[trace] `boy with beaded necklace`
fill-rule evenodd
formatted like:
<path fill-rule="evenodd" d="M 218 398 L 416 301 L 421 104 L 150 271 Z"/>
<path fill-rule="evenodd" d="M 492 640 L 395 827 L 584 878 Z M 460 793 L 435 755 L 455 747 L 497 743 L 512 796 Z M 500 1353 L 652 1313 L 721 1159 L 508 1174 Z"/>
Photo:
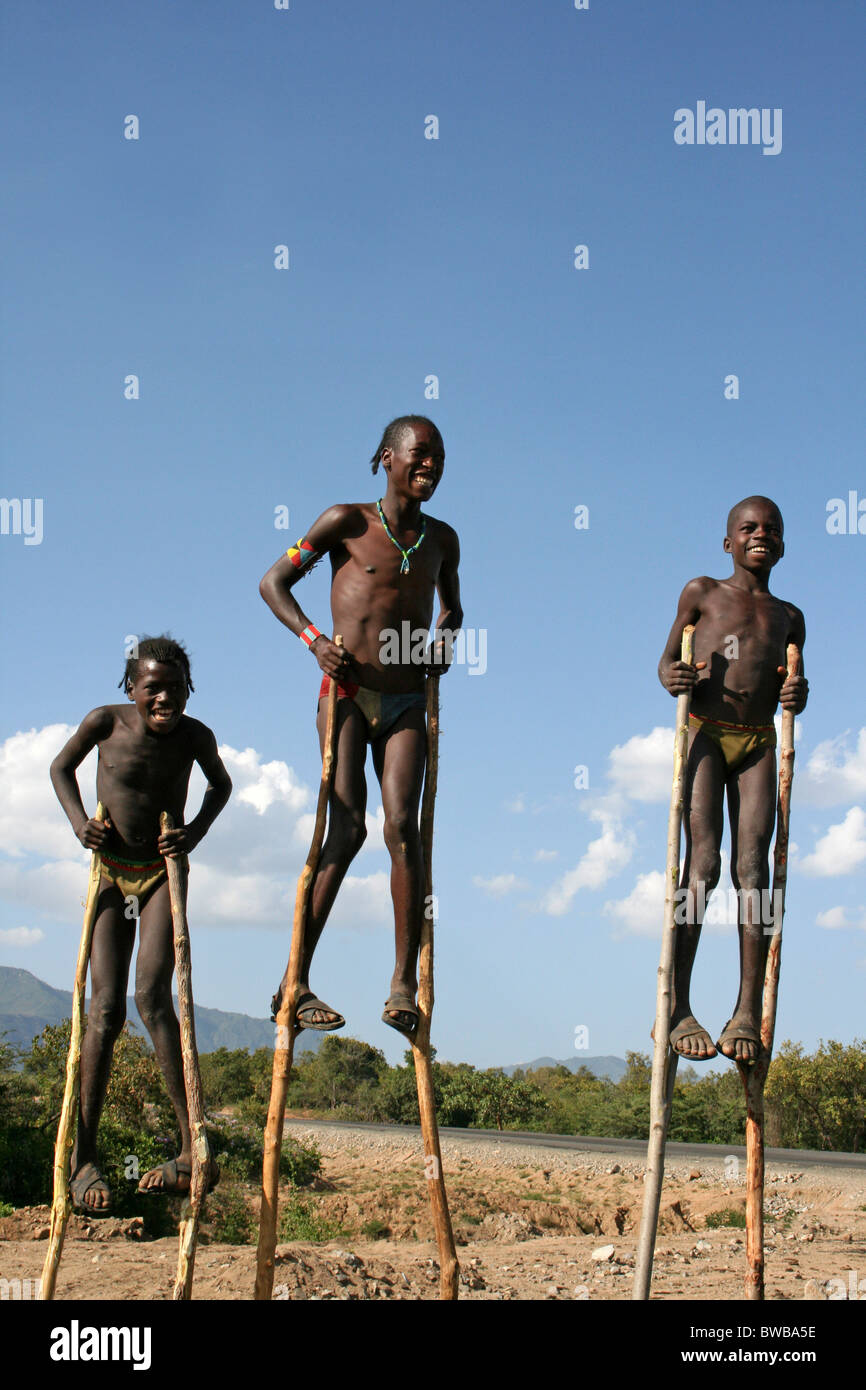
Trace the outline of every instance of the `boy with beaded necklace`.
<path fill-rule="evenodd" d="M 454 529 L 420 511 L 441 481 L 445 454 L 440 432 L 428 418 L 409 414 L 389 423 L 371 461 L 373 474 L 381 464 L 388 480 L 384 496 L 375 503 L 338 504 L 327 509 L 262 579 L 260 593 L 277 618 L 306 645 L 323 672 L 317 717 L 320 745 L 324 746 L 326 697 L 332 678 L 338 681 L 337 752 L 327 834 L 313 886 L 306 930 L 297 1021 L 300 1027 L 329 1031 L 343 1027 L 345 1019 L 315 996 L 309 986 L 310 962 L 343 878 L 365 839 L 366 783 L 364 771 L 368 741 L 384 807 L 384 838 L 391 857 L 391 887 L 395 919 L 396 963 L 382 1021 L 411 1038 L 418 1022 L 416 969 L 424 899 L 424 879 L 418 818 L 426 755 L 425 682 L 428 670 L 439 675 L 447 670 L 446 652 L 462 622 L 458 577 L 459 543 Z M 294 598 L 294 586 L 327 552 L 331 561 L 331 606 L 334 630 L 344 638 L 339 648 L 313 625 Z M 429 629 L 435 592 L 441 600 L 434 645 L 419 663 L 403 650 L 400 663 L 386 660 L 388 634 Z M 271 1005 L 276 1015 L 283 985 Z"/>

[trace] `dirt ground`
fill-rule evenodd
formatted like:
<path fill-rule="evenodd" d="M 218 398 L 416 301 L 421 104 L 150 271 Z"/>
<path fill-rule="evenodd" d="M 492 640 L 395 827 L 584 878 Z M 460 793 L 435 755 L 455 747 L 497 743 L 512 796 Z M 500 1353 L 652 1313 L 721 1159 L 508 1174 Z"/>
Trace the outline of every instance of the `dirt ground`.
<path fill-rule="evenodd" d="M 642 1194 L 642 1165 L 631 1155 L 603 1154 L 501 1144 L 493 1140 L 444 1140 L 443 1159 L 461 1267 L 462 1300 L 629 1300 Z M 323 1127 L 311 1121 L 291 1125 L 294 1136 L 314 1140 L 324 1158 L 322 1173 L 309 1192 L 316 1210 L 344 1233 L 322 1245 L 299 1242 L 277 1246 L 275 1299 L 400 1300 L 435 1299 L 438 1294 L 438 1270 L 418 1136 Z M 766 1284 L 768 1299 L 805 1300 L 866 1296 L 866 1173 L 848 1169 L 782 1169 L 769 1165 L 766 1186 Z M 743 1297 L 744 1230 L 728 1223 L 744 1208 L 744 1181 L 718 1160 L 698 1165 L 668 1163 L 652 1293 L 658 1299 L 739 1300 Z M 176 1259 L 176 1240 L 144 1237 L 139 1219 L 91 1221 L 76 1215 L 71 1220 L 57 1284 L 56 1299 L 170 1299 Z M 253 1297 L 255 1247 L 202 1242 L 197 1252 L 195 1298 L 234 1301 Z M 46 1247 L 49 1208 L 27 1208 L 0 1220 L 3 1279 L 38 1280 Z M 1 1296 L 16 1297 L 0 1279 Z"/>

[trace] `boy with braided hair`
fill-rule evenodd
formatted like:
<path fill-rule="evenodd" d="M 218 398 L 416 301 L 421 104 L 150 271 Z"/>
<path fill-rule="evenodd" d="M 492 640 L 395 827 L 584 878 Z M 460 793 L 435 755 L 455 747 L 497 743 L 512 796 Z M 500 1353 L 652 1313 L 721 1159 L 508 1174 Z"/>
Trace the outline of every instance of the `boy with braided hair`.
<path fill-rule="evenodd" d="M 191 1182 L 191 1149 L 178 1020 L 174 1012 L 171 989 L 174 966 L 173 923 L 164 857 L 179 857 L 195 849 L 229 799 L 231 783 L 210 728 L 183 713 L 192 685 L 188 656 L 181 644 L 166 636 L 140 638 L 119 682 L 132 705 L 107 705 L 91 711 L 51 764 L 51 780 L 80 844 L 100 852 L 102 873 L 90 958 L 91 998 L 81 1056 L 79 1115 L 70 1186 L 75 1207 L 95 1217 L 110 1214 L 110 1190 L 96 1164 L 96 1134 L 107 1086 L 113 1049 L 124 1022 L 127 982 L 135 935 L 135 918 L 140 920 L 135 999 L 160 1064 L 181 1133 L 181 1151 L 177 1157 L 142 1176 L 139 1191 L 184 1193 Z M 104 822 L 87 817 L 74 772 L 93 747 L 98 747 L 97 794 L 107 811 Z M 190 824 L 184 824 L 184 810 L 193 762 L 197 762 L 209 781 L 200 809 Z M 158 825 L 161 811 L 170 812 L 177 827 L 162 833 Z"/>
<path fill-rule="evenodd" d="M 459 541 L 453 528 L 421 511 L 442 478 L 445 454 L 439 429 L 426 417 L 409 414 L 389 423 L 371 462 L 374 475 L 381 465 L 388 479 L 385 495 L 376 502 L 338 504 L 327 509 L 262 579 L 260 593 L 277 618 L 306 645 L 322 671 L 317 720 L 320 744 L 324 748 L 327 695 L 332 678 L 338 681 L 337 754 L 327 833 L 314 883 L 305 934 L 297 1020 L 300 1027 L 328 1031 L 344 1026 L 345 1018 L 315 996 L 308 981 L 312 957 L 343 878 L 365 839 L 366 782 L 364 772 L 368 742 L 382 794 L 385 842 L 391 856 L 391 885 L 395 922 L 396 962 L 382 1020 L 411 1039 L 418 1023 L 416 970 L 425 891 L 418 814 L 426 758 L 425 683 L 427 672 L 445 672 L 451 643 L 462 622 L 458 575 Z M 301 609 L 293 592 L 298 582 L 326 552 L 331 559 L 331 606 L 334 629 L 346 643 L 340 648 L 318 630 Z M 401 642 L 399 660 L 394 661 L 394 635 L 429 630 L 435 592 L 440 602 L 435 644 L 420 656 Z M 271 1005 L 276 1016 L 285 979 Z"/>

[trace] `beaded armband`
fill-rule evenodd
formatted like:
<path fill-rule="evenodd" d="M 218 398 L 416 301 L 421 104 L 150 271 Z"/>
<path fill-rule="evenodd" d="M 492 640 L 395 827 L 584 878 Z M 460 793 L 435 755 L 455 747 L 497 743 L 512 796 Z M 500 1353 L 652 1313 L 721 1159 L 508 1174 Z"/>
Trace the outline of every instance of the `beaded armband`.
<path fill-rule="evenodd" d="M 311 623 L 300 633 L 300 638 L 309 649 L 315 640 L 323 634 Z"/>
<path fill-rule="evenodd" d="M 296 545 L 290 548 L 286 552 L 293 566 L 299 570 L 319 559 L 319 555 L 304 537 L 298 539 Z"/>

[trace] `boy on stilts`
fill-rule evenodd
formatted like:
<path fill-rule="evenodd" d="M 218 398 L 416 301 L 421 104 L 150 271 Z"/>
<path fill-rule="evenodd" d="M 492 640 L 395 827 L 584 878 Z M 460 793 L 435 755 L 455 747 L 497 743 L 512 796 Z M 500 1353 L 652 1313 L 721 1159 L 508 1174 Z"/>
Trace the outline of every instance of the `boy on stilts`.
<path fill-rule="evenodd" d="M 396 962 L 382 1020 L 412 1040 L 418 1024 L 417 965 L 425 888 L 418 813 L 426 761 L 425 682 L 428 670 L 439 675 L 447 671 L 451 645 L 462 620 L 458 581 L 459 543 L 454 529 L 422 511 L 442 478 L 445 454 L 440 432 L 427 417 L 413 415 L 397 418 L 387 426 L 371 462 L 374 474 L 381 464 L 388 480 L 385 494 L 376 502 L 338 504 L 327 509 L 293 547 L 273 565 L 260 584 L 260 593 L 276 616 L 310 650 L 322 672 L 317 725 L 323 747 L 327 696 L 331 680 L 338 681 L 337 752 L 326 839 L 313 883 L 305 934 L 297 1017 L 298 1027 L 329 1031 L 343 1027 L 345 1018 L 313 993 L 309 977 L 314 951 L 349 865 L 364 843 L 367 789 L 364 770 L 368 743 L 382 794 L 385 840 L 391 859 L 391 887 L 395 922 Z M 341 634 L 345 646 L 339 647 L 317 629 L 301 609 L 293 593 L 297 583 L 325 553 L 330 557 L 333 630 Z M 435 593 L 441 600 L 434 645 L 427 644 Z M 285 979 L 271 1004 L 276 1016 Z"/>
<path fill-rule="evenodd" d="M 769 904 L 769 852 L 776 816 L 776 734 L 773 717 L 777 704 L 797 715 L 805 708 L 809 685 L 802 674 L 786 678 L 786 648 L 793 643 L 801 652 L 806 635 L 803 614 L 792 604 L 769 594 L 769 574 L 784 554 L 783 523 L 778 507 L 768 498 L 753 495 L 737 504 L 729 514 L 723 549 L 733 558 L 733 575 L 721 581 L 704 576 L 689 581 L 680 597 L 677 615 L 658 668 L 660 681 L 674 697 L 691 691 L 689 747 L 684 803 L 685 857 L 678 898 L 670 1045 L 689 1062 L 707 1061 L 718 1052 L 738 1063 L 756 1062 L 761 1052 L 761 1013 L 767 951 L 774 928 L 775 905 Z M 693 1015 L 688 992 L 707 899 L 719 880 L 725 794 L 727 798 L 731 833 L 731 872 L 739 903 L 740 987 L 734 1010 L 716 1042 Z M 687 664 L 680 659 L 681 635 L 686 624 L 694 624 L 695 661 Z"/>
<path fill-rule="evenodd" d="M 75 1208 L 96 1217 L 110 1214 L 110 1190 L 97 1165 L 96 1135 L 106 1091 L 114 1045 L 125 1020 L 127 982 L 137 919 L 140 925 L 135 1000 L 152 1040 L 182 1136 L 178 1156 L 141 1177 L 139 1191 L 183 1194 L 189 1190 L 192 1160 L 179 1024 L 173 1008 L 171 985 L 175 962 L 173 925 L 165 858 L 185 855 L 198 845 L 229 799 L 231 783 L 210 728 L 183 713 L 192 687 L 188 656 L 181 644 L 166 636 L 142 638 L 127 662 L 121 683 L 131 705 L 106 705 L 90 712 L 50 766 L 52 783 L 80 844 L 101 854 L 101 876 L 90 958 L 91 999 L 80 1063 L 80 1104 L 70 1187 Z M 87 816 L 76 780 L 76 769 L 93 748 L 98 746 L 97 795 L 106 810 L 105 821 Z M 183 822 L 190 773 L 196 762 L 209 780 L 199 813 L 188 825 Z M 173 817 L 176 828 L 160 831 L 161 812 Z"/>

